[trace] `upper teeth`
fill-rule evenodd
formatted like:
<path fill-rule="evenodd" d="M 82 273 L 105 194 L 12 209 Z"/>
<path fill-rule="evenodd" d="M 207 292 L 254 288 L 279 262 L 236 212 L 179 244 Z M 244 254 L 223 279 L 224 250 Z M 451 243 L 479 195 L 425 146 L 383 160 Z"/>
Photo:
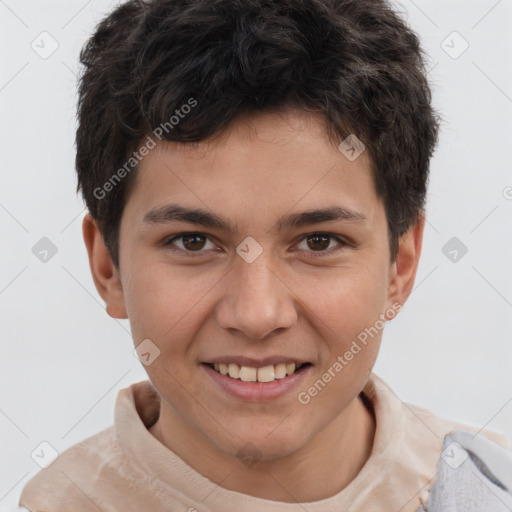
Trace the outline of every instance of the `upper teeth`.
<path fill-rule="evenodd" d="M 248 382 L 270 382 L 276 379 L 281 379 L 294 373 L 297 367 L 296 363 L 280 364 L 267 366 L 258 368 L 246 366 L 240 366 L 235 363 L 231 363 L 227 364 L 223 363 L 214 363 L 214 369 L 223 375 L 228 375 L 232 378 Z"/>

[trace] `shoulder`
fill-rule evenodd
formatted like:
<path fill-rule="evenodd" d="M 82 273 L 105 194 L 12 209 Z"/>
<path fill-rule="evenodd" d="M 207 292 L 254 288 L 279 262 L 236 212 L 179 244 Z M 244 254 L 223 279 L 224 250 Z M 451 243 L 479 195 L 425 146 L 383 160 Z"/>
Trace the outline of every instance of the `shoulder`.
<path fill-rule="evenodd" d="M 115 453 L 118 449 L 113 427 L 110 427 L 69 448 L 60 454 L 52 464 L 39 472 L 27 482 L 22 491 L 19 504 L 22 507 L 40 512 L 56 512 L 62 510 L 93 510 L 97 512 L 97 508 L 92 502 L 88 503 L 80 484 L 84 481 L 94 482 L 102 468 L 115 458 Z"/>
<path fill-rule="evenodd" d="M 422 407 L 404 403 L 403 408 L 406 420 L 408 446 L 414 447 L 417 467 L 426 461 L 432 469 L 416 512 L 445 512 L 453 510 L 463 510 L 467 512 L 510 512 L 512 508 L 512 456 L 510 439 L 500 434 L 443 418 Z"/>
<path fill-rule="evenodd" d="M 431 512 L 439 512 L 449 510 L 465 510 L 465 512 L 480 512 L 484 511 L 503 512 L 512 510 L 512 452 L 506 446 L 510 444 L 507 439 L 496 434 L 486 436 L 466 430 L 454 430 L 445 437 L 442 452 L 438 463 L 436 477 L 429 496 L 426 511 Z M 494 437 L 500 444 L 488 438 Z"/>
<path fill-rule="evenodd" d="M 111 509 L 111 503 L 115 502 L 119 510 L 127 510 L 135 506 L 134 490 L 144 482 L 144 489 L 149 489 L 150 494 L 144 496 L 146 502 L 152 498 L 154 489 L 160 490 L 159 483 L 152 478 L 147 466 L 148 450 L 157 458 L 160 453 L 160 444 L 148 433 L 147 428 L 157 415 L 159 408 L 158 396 L 147 380 L 118 391 L 114 413 L 114 425 L 94 435 L 62 452 L 52 464 L 35 475 L 23 488 L 19 504 L 31 510 L 39 512 L 68 512 L 73 509 L 85 512 Z M 137 509 L 145 508 L 137 502 Z"/>
<path fill-rule="evenodd" d="M 447 435 L 455 431 L 466 431 L 474 436 L 482 437 L 509 450 L 512 448 L 512 443 L 506 436 L 490 430 L 484 430 L 478 427 L 473 426 L 444 418 L 422 407 L 411 404 L 405 404 L 406 408 L 410 411 L 409 417 L 415 422 L 419 421 L 434 434 L 443 439 L 443 444 Z"/>
<path fill-rule="evenodd" d="M 463 510 L 467 512 L 510 512 L 512 508 L 512 455 L 510 439 L 493 431 L 480 429 L 441 418 L 423 408 L 409 405 L 411 415 L 433 433 L 441 442 L 436 444 L 433 454 L 421 449 L 417 454 L 421 459 L 429 460 L 431 464 L 434 456 L 436 458 L 435 469 L 431 474 L 431 480 L 425 488 L 426 493 L 420 501 L 421 505 L 417 512 L 445 512 L 453 510 Z M 433 438 L 425 429 L 422 435 Z M 415 432 L 421 436 L 421 428 Z M 421 446 L 419 436 L 416 441 Z"/>

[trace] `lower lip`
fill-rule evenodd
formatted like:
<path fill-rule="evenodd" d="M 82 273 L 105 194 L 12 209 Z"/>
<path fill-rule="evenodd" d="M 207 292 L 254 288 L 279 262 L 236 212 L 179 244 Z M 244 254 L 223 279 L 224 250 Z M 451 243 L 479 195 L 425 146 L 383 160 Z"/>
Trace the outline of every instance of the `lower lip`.
<path fill-rule="evenodd" d="M 209 366 L 205 364 L 200 365 L 213 380 L 227 393 L 235 397 L 246 401 L 257 402 L 262 402 L 272 400 L 280 397 L 298 387 L 312 368 L 311 364 L 301 368 L 291 375 L 281 379 L 277 379 L 268 383 L 252 382 L 247 382 L 224 375 L 219 373 Z"/>

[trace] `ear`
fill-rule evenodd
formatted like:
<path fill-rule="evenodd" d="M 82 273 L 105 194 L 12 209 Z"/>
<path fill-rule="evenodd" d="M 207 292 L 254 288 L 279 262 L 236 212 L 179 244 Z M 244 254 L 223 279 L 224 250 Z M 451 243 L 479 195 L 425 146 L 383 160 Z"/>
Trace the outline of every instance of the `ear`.
<path fill-rule="evenodd" d="M 124 319 L 128 318 L 119 273 L 113 262 L 102 236 L 95 221 L 88 212 L 83 220 L 82 227 L 84 241 L 88 252 L 89 261 L 91 272 L 97 291 L 106 303 L 106 311 L 112 318 Z"/>
<path fill-rule="evenodd" d="M 390 269 L 390 280 L 388 290 L 388 310 L 394 309 L 393 305 L 399 304 L 403 306 L 412 291 L 419 262 L 422 246 L 425 217 L 422 212 L 418 218 L 417 222 L 408 229 L 400 238 L 397 256 Z"/>

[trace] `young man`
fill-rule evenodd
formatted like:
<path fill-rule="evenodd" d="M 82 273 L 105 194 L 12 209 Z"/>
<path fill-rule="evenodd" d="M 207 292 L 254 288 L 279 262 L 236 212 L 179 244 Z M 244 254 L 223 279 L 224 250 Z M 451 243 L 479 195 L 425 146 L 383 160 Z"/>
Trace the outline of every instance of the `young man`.
<path fill-rule="evenodd" d="M 122 4 L 100 24 L 80 56 L 85 69 L 81 79 L 76 161 L 79 185 L 89 210 L 82 225 L 94 282 L 112 318 L 130 318 L 133 340 L 150 379 L 119 392 L 114 426 L 69 449 L 26 485 L 19 504 L 32 511 L 338 511 L 511 510 L 511 457 L 502 437 L 443 420 L 420 408 L 403 404 L 372 371 L 385 323 L 397 315 L 412 289 L 421 250 L 428 167 L 437 140 L 438 118 L 433 110 L 418 39 L 383 0 L 135 0 Z"/>

